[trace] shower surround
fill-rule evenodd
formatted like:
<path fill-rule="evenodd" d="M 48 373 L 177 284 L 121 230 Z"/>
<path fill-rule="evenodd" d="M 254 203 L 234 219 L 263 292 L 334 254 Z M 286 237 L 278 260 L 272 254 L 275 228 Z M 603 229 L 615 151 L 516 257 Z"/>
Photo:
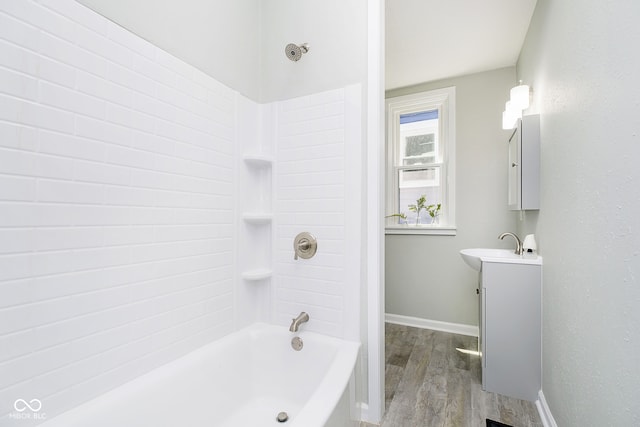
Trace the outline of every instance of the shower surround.
<path fill-rule="evenodd" d="M 271 104 L 258 104 L 74 1 L 28 1 L 1 2 L 0 16 L 0 425 L 31 425 L 58 414 L 257 320 L 287 326 L 293 314 L 305 310 L 312 315 L 307 329 L 342 338 L 360 340 L 361 199 L 361 88 L 355 85 Z M 259 136 L 258 144 L 274 153 L 272 247 L 273 278 L 252 284 L 240 279 L 238 265 L 243 254 L 238 251 L 241 186 L 238 178 L 243 150 L 257 142 L 247 136 Z M 305 228 L 319 238 L 319 252 L 313 260 L 293 261 L 290 239 Z M 42 401 L 41 409 L 19 419 L 14 404 L 18 399 Z"/>

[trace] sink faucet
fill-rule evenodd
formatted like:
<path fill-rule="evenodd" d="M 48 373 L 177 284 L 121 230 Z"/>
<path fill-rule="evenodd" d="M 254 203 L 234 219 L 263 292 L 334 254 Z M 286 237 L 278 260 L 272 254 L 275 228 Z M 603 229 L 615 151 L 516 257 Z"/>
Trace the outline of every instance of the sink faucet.
<path fill-rule="evenodd" d="M 513 233 L 509 232 L 505 232 L 505 233 L 500 234 L 498 238 L 502 241 L 506 236 L 510 236 L 514 238 L 516 242 L 516 248 L 514 252 L 517 255 L 522 255 L 522 244 L 520 239 Z"/>
<path fill-rule="evenodd" d="M 301 312 L 296 318 L 292 319 L 292 322 L 289 329 L 290 332 L 297 332 L 301 323 L 304 323 L 309 321 L 309 315 L 305 312 Z"/>

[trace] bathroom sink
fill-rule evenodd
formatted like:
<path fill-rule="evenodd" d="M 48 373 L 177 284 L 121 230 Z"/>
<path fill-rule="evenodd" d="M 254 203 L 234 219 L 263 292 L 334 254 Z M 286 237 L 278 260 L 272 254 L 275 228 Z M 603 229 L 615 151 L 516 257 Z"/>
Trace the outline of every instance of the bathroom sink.
<path fill-rule="evenodd" d="M 541 264 L 541 259 L 538 255 L 534 258 L 523 258 L 519 255 L 516 255 L 512 249 L 502 249 L 480 248 L 472 248 L 470 249 L 464 249 L 460 251 L 460 254 L 465 263 L 475 270 L 480 271 L 482 262 L 498 262 L 509 263 L 532 264 Z"/>

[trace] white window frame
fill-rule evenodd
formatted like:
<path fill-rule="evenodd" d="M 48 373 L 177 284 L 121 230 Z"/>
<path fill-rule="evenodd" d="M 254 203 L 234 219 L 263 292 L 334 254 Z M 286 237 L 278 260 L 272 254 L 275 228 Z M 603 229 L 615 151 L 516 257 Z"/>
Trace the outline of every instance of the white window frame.
<path fill-rule="evenodd" d="M 387 136 L 386 141 L 387 150 L 386 169 L 386 215 L 391 215 L 397 213 L 398 199 L 399 195 L 398 188 L 399 184 L 397 171 L 404 168 L 399 163 L 398 157 L 400 140 L 400 115 L 423 111 L 438 110 L 439 130 L 438 134 L 441 159 L 434 164 L 416 165 L 426 167 L 433 166 L 441 168 L 442 206 L 439 225 L 399 225 L 395 218 L 387 219 L 386 226 L 386 234 L 417 234 L 456 235 L 455 216 L 455 86 L 386 99 Z"/>

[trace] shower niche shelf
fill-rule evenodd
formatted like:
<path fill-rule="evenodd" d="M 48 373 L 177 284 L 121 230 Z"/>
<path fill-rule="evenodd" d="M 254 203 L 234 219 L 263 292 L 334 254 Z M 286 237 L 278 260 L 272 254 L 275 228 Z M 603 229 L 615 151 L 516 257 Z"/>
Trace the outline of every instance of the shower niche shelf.
<path fill-rule="evenodd" d="M 258 269 L 248 270 L 243 272 L 241 275 L 244 280 L 251 281 L 257 281 L 269 278 L 272 276 L 272 270 L 264 268 L 260 268 Z"/>
<path fill-rule="evenodd" d="M 253 167 L 260 168 L 270 167 L 273 163 L 273 159 L 271 156 L 260 154 L 247 154 L 243 156 L 244 162 L 248 165 Z"/>
<path fill-rule="evenodd" d="M 269 224 L 272 222 L 273 216 L 271 213 L 250 213 L 246 212 L 248 213 L 243 213 L 242 218 L 246 223 L 251 224 L 258 225 L 265 224 Z"/>

